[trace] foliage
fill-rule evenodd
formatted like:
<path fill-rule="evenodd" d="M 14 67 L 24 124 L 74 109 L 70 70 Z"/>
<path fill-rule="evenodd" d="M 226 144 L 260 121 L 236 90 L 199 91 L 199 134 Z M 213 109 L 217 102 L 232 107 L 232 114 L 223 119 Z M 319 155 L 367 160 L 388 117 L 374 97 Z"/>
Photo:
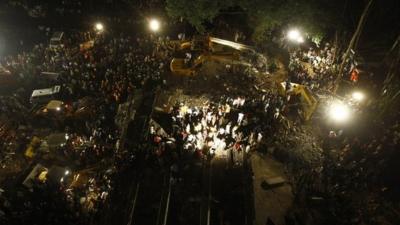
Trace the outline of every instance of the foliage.
<path fill-rule="evenodd" d="M 191 1 L 183 0 L 167 0 L 167 7 L 166 5 L 167 12 L 172 18 L 177 19 L 182 17 L 188 20 L 188 22 L 194 26 L 201 33 L 205 31 L 204 22 L 210 22 L 217 16 L 221 9 L 223 9 L 233 5 L 233 1 L 227 0 L 189 0 Z"/>
<path fill-rule="evenodd" d="M 325 0 L 320 1 L 314 0 L 253 0 L 249 0 L 247 1 L 243 0 L 241 7 L 245 9 L 253 22 L 253 26 L 255 29 L 253 36 L 254 41 L 259 41 L 263 39 L 270 39 L 271 37 L 267 35 L 273 31 L 284 28 L 288 29 L 292 27 L 296 27 L 304 32 L 312 38 L 316 36 L 320 39 L 329 28 L 335 27 L 338 23 L 332 22 L 333 21 L 337 21 L 334 15 L 335 15 L 336 8 L 332 6 L 330 2 Z"/>
<path fill-rule="evenodd" d="M 256 42 L 260 42 L 270 38 L 273 31 L 281 28 L 298 27 L 312 37 L 316 35 L 320 38 L 329 29 L 336 28 L 339 23 L 338 10 L 337 2 L 334 3 L 328 0 L 236 0 L 193 0 L 189 1 L 181 0 L 167 0 L 167 12 L 173 18 L 184 18 L 201 32 L 204 32 L 204 22 L 211 22 L 214 18 L 218 16 L 221 10 L 228 10 L 234 6 L 242 8 L 249 18 L 250 24 L 253 29 L 253 38 Z"/>

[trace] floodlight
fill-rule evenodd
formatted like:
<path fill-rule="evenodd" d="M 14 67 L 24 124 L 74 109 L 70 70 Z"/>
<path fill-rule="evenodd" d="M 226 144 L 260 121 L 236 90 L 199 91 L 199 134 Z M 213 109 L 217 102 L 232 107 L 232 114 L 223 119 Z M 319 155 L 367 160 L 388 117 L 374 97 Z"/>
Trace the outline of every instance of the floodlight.
<path fill-rule="evenodd" d="M 102 32 L 104 29 L 104 27 L 102 23 L 97 23 L 95 24 L 95 28 L 98 32 Z"/>
<path fill-rule="evenodd" d="M 331 104 L 329 111 L 329 116 L 334 120 L 338 122 L 343 122 L 349 119 L 350 115 L 350 110 L 348 106 L 343 103 L 339 102 L 338 102 Z"/>
<path fill-rule="evenodd" d="M 150 30 L 155 31 L 153 32 L 157 32 L 160 28 L 160 22 L 156 19 L 151 19 L 149 23 L 149 26 Z"/>
<path fill-rule="evenodd" d="M 295 41 L 299 41 L 298 40 L 301 36 L 299 31 L 296 29 L 291 30 L 289 31 L 287 37 L 288 35 L 289 40 Z"/>

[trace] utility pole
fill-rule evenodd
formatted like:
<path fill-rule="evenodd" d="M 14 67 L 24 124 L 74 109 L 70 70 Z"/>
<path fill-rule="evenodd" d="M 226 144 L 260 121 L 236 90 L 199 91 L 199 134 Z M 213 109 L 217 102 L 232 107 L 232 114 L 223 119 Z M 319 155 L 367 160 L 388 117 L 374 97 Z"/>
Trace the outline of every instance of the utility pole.
<path fill-rule="evenodd" d="M 341 81 L 343 74 L 344 67 L 351 51 L 354 47 L 356 42 L 362 31 L 365 24 L 365 21 L 367 17 L 370 8 L 374 0 L 369 0 L 369 1 L 365 7 L 358 23 L 358 25 L 351 39 L 351 40 L 342 60 L 342 62 L 339 68 L 339 71 L 334 83 L 334 93 L 336 93 L 338 89 L 340 80 Z"/>

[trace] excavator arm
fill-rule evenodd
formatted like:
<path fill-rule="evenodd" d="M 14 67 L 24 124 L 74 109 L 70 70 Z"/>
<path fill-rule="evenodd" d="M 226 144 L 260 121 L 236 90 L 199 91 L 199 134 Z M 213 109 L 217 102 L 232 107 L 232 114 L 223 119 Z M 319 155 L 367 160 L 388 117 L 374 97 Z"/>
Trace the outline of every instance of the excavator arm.
<path fill-rule="evenodd" d="M 240 51 L 246 51 L 244 50 L 250 51 L 254 53 L 257 52 L 250 46 L 249 46 L 239 43 L 226 40 L 213 37 L 210 37 L 210 43 L 214 43 L 219 44 L 225 46 L 227 46 Z"/>
<path fill-rule="evenodd" d="M 198 57 L 194 59 L 193 58 L 189 64 L 185 58 L 175 57 L 173 58 L 170 64 L 170 68 L 173 73 L 177 75 L 186 76 L 194 76 L 202 64 L 206 61 L 211 61 L 218 62 L 226 64 L 235 65 L 240 65 L 250 67 L 253 65 L 247 61 L 240 60 L 240 52 L 242 53 L 257 54 L 255 50 L 251 47 L 246 45 L 230 41 L 213 37 L 195 37 L 192 41 L 188 42 L 183 42 L 171 41 L 168 48 L 175 51 L 188 51 L 191 53 L 198 53 Z M 224 47 L 228 47 L 236 51 L 230 51 L 225 49 L 221 49 L 220 46 Z"/>

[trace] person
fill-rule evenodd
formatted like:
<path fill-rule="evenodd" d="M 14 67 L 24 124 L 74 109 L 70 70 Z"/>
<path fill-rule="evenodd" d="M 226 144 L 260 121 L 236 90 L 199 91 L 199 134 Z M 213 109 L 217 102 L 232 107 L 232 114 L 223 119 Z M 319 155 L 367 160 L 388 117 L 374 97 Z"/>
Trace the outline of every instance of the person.
<path fill-rule="evenodd" d="M 185 40 L 185 34 L 183 33 L 179 33 L 178 35 L 178 39 L 181 40 Z"/>
<path fill-rule="evenodd" d="M 237 124 L 241 125 L 242 121 L 243 121 L 244 115 L 243 113 L 239 113 L 238 115 Z"/>
<path fill-rule="evenodd" d="M 275 109 L 274 118 L 277 119 L 278 119 L 280 115 L 280 113 L 279 108 L 277 108 Z"/>
<path fill-rule="evenodd" d="M 234 41 L 237 42 L 238 42 L 239 38 L 239 36 L 240 36 L 238 31 L 236 31 L 234 35 Z"/>
<path fill-rule="evenodd" d="M 262 140 L 263 136 L 261 132 L 260 131 L 257 135 L 257 141 L 259 144 Z"/>
<path fill-rule="evenodd" d="M 358 68 L 353 68 L 351 72 L 350 80 L 355 83 L 358 81 L 359 77 L 359 73 L 357 69 Z"/>
<path fill-rule="evenodd" d="M 186 58 L 185 56 L 184 62 L 186 65 L 190 65 L 191 60 L 192 56 L 191 53 L 187 53 L 185 54 Z"/>

